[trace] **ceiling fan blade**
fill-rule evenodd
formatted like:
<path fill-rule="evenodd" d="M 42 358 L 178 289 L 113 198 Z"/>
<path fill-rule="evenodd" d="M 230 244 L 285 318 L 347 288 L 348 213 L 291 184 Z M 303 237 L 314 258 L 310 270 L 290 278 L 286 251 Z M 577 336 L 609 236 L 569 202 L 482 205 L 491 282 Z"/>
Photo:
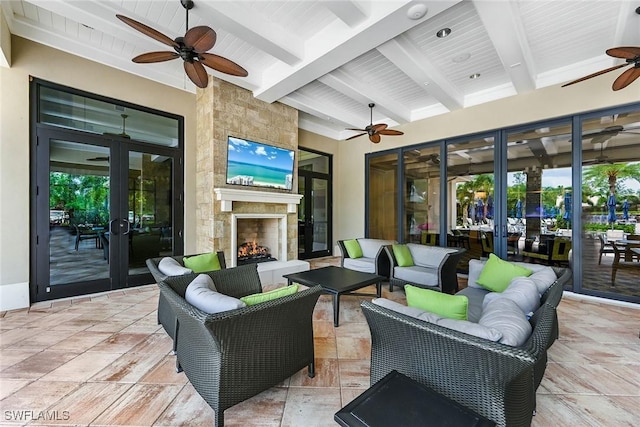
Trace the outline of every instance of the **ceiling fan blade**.
<path fill-rule="evenodd" d="M 198 56 L 201 63 L 217 71 L 231 75 L 242 77 L 248 76 L 248 72 L 244 68 L 232 61 L 218 55 L 207 53 L 200 53 Z"/>
<path fill-rule="evenodd" d="M 389 129 L 384 129 L 378 132 L 378 133 L 382 135 L 403 135 L 404 133 L 400 131 Z"/>
<path fill-rule="evenodd" d="M 632 47 L 627 46 L 623 47 L 610 48 L 606 50 L 606 54 L 613 57 L 627 59 L 634 59 L 640 56 L 640 47 Z"/>
<path fill-rule="evenodd" d="M 626 64 L 620 64 L 597 72 L 583 77 L 565 84 L 560 87 L 564 87 L 578 83 L 586 80 L 618 69 L 626 66 L 630 64 L 628 63 L 624 63 Z"/>
<path fill-rule="evenodd" d="M 376 133 L 374 134 L 369 136 L 370 141 L 374 143 L 379 143 L 381 139 L 381 138 L 380 134 Z"/>
<path fill-rule="evenodd" d="M 640 67 L 636 66 L 627 70 L 620 75 L 613 83 L 612 88 L 615 91 L 625 88 L 639 77 L 640 77 Z"/>
<path fill-rule="evenodd" d="M 387 128 L 389 126 L 386 124 L 383 123 L 379 124 L 371 125 L 371 127 L 375 132 L 379 132 Z"/>
<path fill-rule="evenodd" d="M 350 128 L 346 128 L 346 130 L 356 131 L 363 132 L 367 132 L 367 130 L 366 129 Z"/>
<path fill-rule="evenodd" d="M 172 47 L 178 47 L 178 44 L 167 36 L 152 28 L 148 26 L 137 21 L 122 15 L 117 14 L 116 17 L 128 25 L 140 32 L 162 43 Z"/>
<path fill-rule="evenodd" d="M 362 133 L 361 133 L 348 138 L 346 138 L 346 140 L 350 140 L 361 136 L 366 134 L 366 132 Z"/>
<path fill-rule="evenodd" d="M 157 52 L 150 52 L 139 55 L 133 58 L 132 61 L 136 63 L 153 63 L 166 61 L 174 59 L 179 57 L 179 54 L 175 52 L 165 51 L 159 51 Z"/>
<path fill-rule="evenodd" d="M 200 62 L 196 61 L 188 62 L 190 61 L 184 61 L 184 68 L 187 75 L 194 84 L 198 87 L 202 88 L 206 88 L 208 84 L 208 75 L 204 67 Z"/>
<path fill-rule="evenodd" d="M 188 30 L 183 39 L 185 45 L 192 48 L 197 53 L 202 53 L 211 49 L 215 44 L 217 37 L 216 32 L 208 26 L 197 26 Z"/>

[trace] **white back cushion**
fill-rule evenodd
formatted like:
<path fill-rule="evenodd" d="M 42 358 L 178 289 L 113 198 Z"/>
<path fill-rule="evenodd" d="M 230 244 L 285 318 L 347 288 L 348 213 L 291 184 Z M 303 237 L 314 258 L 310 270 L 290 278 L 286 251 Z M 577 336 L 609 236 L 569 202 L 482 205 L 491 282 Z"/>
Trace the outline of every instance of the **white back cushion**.
<path fill-rule="evenodd" d="M 375 258 L 380 248 L 385 245 L 390 245 L 396 243 L 395 241 L 389 240 L 375 239 L 361 238 L 357 240 L 360 245 L 363 255 L 363 257 L 370 258 Z"/>
<path fill-rule="evenodd" d="M 534 282 L 540 295 L 544 294 L 549 287 L 557 280 L 556 272 L 550 267 L 545 267 L 535 272 L 527 278 L 530 279 Z"/>
<path fill-rule="evenodd" d="M 469 267 L 468 282 L 467 286 L 477 288 L 482 288 L 482 286 L 478 285 L 476 281 L 480 274 L 486 263 L 486 260 L 472 259 L 469 262 Z M 544 265 L 531 263 L 519 262 L 513 262 L 513 264 L 530 269 L 534 274 L 528 277 L 532 277 L 536 273 L 540 271 L 546 271 L 543 277 L 545 277 L 548 281 L 550 271 L 554 278 L 547 286 L 547 289 L 557 278 L 552 268 Z M 541 294 L 545 292 L 542 290 Z M 541 284 L 539 290 L 540 290 Z"/>
<path fill-rule="evenodd" d="M 513 346 L 520 346 L 525 343 L 532 332 L 532 327 L 525 315 L 516 303 L 506 298 L 498 298 L 488 304 L 484 311 L 478 323 L 486 327 L 496 329 L 502 333 L 502 337 L 499 342 L 506 345 Z"/>
<path fill-rule="evenodd" d="M 531 313 L 538 309 L 540 305 L 540 295 L 536 286 L 535 282 L 528 277 L 516 277 L 511 282 L 507 288 L 502 293 L 496 292 L 491 292 L 484 297 L 483 304 L 483 310 L 492 301 L 497 298 L 507 298 L 515 302 L 522 311 L 526 314 Z"/>
<path fill-rule="evenodd" d="M 158 269 L 164 274 L 168 276 L 177 276 L 192 273 L 192 270 L 181 265 L 178 261 L 173 258 L 169 257 L 164 257 L 158 264 Z"/>
<path fill-rule="evenodd" d="M 185 300 L 192 305 L 207 313 L 212 314 L 235 309 L 247 306 L 243 301 L 215 291 L 215 286 L 210 276 L 204 274 L 200 274 L 189 284 L 185 292 Z"/>
<path fill-rule="evenodd" d="M 406 246 L 410 251 L 413 259 L 414 265 L 424 267 L 437 269 L 447 254 L 451 252 L 455 252 L 455 249 L 450 249 L 441 247 L 424 245 L 412 243 L 408 243 Z"/>

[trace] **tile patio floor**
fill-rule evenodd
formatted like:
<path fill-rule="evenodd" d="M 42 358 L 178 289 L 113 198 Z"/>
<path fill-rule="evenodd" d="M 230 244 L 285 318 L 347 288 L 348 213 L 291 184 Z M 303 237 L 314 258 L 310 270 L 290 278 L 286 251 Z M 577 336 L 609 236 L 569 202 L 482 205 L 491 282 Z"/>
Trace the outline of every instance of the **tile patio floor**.
<path fill-rule="evenodd" d="M 184 375 L 174 372 L 175 357 L 170 354 L 171 341 L 156 320 L 158 289 L 154 284 L 124 291 L 37 304 L 28 309 L 0 313 L 0 425 L 159 426 L 212 426 L 213 412 L 191 386 Z M 558 307 L 562 335 L 549 351 L 549 365 L 537 394 L 538 410 L 532 426 L 640 426 L 640 308 L 588 302 L 567 295 Z M 279 385 L 225 411 L 225 426 L 336 426 L 332 414 L 369 387 L 370 336 L 366 322 L 359 308 L 361 297 L 349 296 L 341 298 L 340 327 L 333 328 L 330 296 L 321 296 L 314 313 L 316 377 L 310 380 L 304 369 Z M 397 290 L 390 295 L 386 288 L 383 295 L 403 302 L 405 293 Z M 314 261 L 316 267 L 336 262 L 330 259 Z M 32 420 L 39 415 L 55 419 Z"/>

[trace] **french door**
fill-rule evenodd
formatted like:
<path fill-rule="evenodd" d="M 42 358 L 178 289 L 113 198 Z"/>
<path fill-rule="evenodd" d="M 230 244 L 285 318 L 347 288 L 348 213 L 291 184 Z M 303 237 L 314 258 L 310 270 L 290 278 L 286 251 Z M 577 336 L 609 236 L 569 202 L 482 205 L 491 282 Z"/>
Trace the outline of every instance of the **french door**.
<path fill-rule="evenodd" d="M 182 253 L 182 194 L 177 189 L 175 177 L 180 176 L 180 155 L 175 149 L 138 142 L 115 135 L 104 136 L 37 125 L 37 143 L 34 153 L 35 166 L 31 181 L 35 184 L 32 213 L 32 300 L 38 301 L 105 291 L 154 282 L 144 263 L 147 258 Z"/>
<path fill-rule="evenodd" d="M 331 241 L 331 188 L 329 179 L 320 174 L 309 171 L 299 170 L 298 183 L 299 194 L 303 195 L 298 210 L 298 244 L 299 259 L 307 259 L 330 255 Z"/>

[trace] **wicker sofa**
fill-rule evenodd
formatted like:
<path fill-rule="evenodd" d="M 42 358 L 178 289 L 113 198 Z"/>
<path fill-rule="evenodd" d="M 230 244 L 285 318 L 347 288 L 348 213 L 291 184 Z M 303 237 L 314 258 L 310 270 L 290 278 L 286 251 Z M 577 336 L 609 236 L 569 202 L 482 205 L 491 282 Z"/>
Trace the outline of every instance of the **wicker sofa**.
<path fill-rule="evenodd" d="M 467 249 L 432 246 L 410 243 L 406 245 L 412 255 L 414 266 L 399 267 L 391 245 L 384 246 L 390 265 L 389 288 L 392 293 L 394 286 L 402 287 L 408 283 L 419 287 L 435 289 L 445 293 L 452 294 L 458 291 L 457 263 Z"/>
<path fill-rule="evenodd" d="M 546 370 L 547 350 L 558 336 L 558 324 L 556 308 L 561 299 L 564 285 L 572 277 L 569 268 L 554 268 L 557 279 L 541 297 L 541 304 L 529 321 L 533 332 L 521 346 L 515 347 L 488 340 L 419 319 L 368 301 L 362 302 L 361 306 L 372 334 L 371 384 L 375 383 L 394 369 L 424 384 L 495 422 L 499 426 L 529 426 L 536 406 L 535 394 Z M 474 290 L 469 298 L 484 298 L 483 294 Z"/>
<path fill-rule="evenodd" d="M 306 366 L 310 377 L 314 376 L 314 347 L 312 323 L 313 310 L 322 291 L 319 286 L 302 290 L 294 294 L 266 302 L 216 314 L 207 314 L 186 302 L 184 296 L 187 286 L 198 275 L 191 275 L 169 277 L 159 283 L 160 291 L 172 311 L 176 314 L 175 338 L 177 370 L 184 372 L 195 389 L 215 412 L 215 426 L 220 427 L 224 426 L 224 410 L 278 384 Z M 207 273 L 211 276 L 219 292 L 237 298 L 262 291 L 256 263 Z"/>
<path fill-rule="evenodd" d="M 159 296 L 157 313 L 158 319 L 158 323 L 161 324 L 170 337 L 174 340 L 175 332 L 175 323 L 176 317 L 166 301 L 165 298 L 161 292 Z M 146 265 L 156 281 L 157 284 L 169 277 L 158 269 L 159 262 L 165 257 L 157 257 L 155 258 L 146 259 Z M 226 268 L 224 253 L 223 251 L 217 251 L 216 253 L 222 270 Z M 177 256 L 172 256 L 180 265 L 184 266 L 183 255 L 179 255 Z M 174 344 L 174 352 L 175 350 L 175 342 Z"/>
<path fill-rule="evenodd" d="M 337 242 L 341 253 L 341 266 L 345 268 L 368 273 L 372 273 L 383 276 L 388 278 L 390 274 L 390 267 L 389 260 L 384 251 L 384 246 L 396 243 L 395 241 L 391 240 L 364 238 L 358 238 L 357 240 L 362 250 L 362 257 L 358 258 L 351 258 L 345 246 L 345 240 L 340 240 Z"/>

